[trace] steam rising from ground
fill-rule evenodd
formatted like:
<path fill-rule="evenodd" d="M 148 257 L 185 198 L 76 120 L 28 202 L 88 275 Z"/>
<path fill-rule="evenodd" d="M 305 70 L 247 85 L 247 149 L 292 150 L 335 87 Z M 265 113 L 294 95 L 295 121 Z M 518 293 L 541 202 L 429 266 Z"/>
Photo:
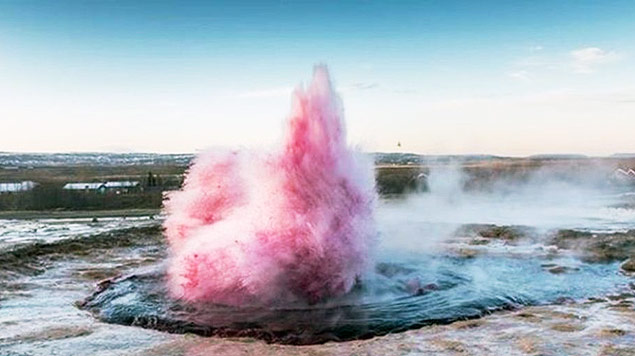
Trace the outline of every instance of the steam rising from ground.
<path fill-rule="evenodd" d="M 326 67 L 317 66 L 312 81 L 307 90 L 297 89 L 293 97 L 293 107 L 283 148 L 270 154 L 249 151 L 229 152 L 209 152 L 198 157 L 188 173 L 183 190 L 171 194 L 166 202 L 168 216 L 165 226 L 172 253 L 168 273 L 168 285 L 173 296 L 190 301 L 206 301 L 236 305 L 247 303 L 269 303 L 274 301 L 305 300 L 314 301 L 348 292 L 367 267 L 374 238 L 373 205 L 375 198 L 372 168 L 369 161 L 347 148 L 340 100 L 333 91 Z"/>
<path fill-rule="evenodd" d="M 383 200 L 378 216 L 378 223 L 382 237 L 380 250 L 430 252 L 452 235 L 461 225 L 470 224 L 521 225 L 532 227 L 545 234 L 551 230 L 567 228 L 600 231 L 615 231 L 628 230 L 635 219 L 634 210 L 618 207 L 624 192 L 611 184 L 608 177 L 612 170 L 606 167 L 596 167 L 592 165 L 574 170 L 563 165 L 537 169 L 520 178 L 494 180 L 479 188 L 466 188 L 478 178 L 470 176 L 460 162 L 452 162 L 448 164 L 429 164 L 430 170 L 426 178 L 427 192 L 408 195 L 405 199 Z"/>

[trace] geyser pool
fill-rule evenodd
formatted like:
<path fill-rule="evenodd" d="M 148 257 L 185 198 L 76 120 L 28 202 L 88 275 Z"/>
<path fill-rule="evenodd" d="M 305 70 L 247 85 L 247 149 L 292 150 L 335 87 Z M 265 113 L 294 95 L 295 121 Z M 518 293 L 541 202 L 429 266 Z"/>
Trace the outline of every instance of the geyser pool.
<path fill-rule="evenodd" d="M 380 258 L 374 272 L 347 294 L 314 304 L 298 302 L 272 307 L 257 305 L 230 306 L 211 303 L 192 303 L 170 298 L 166 295 L 163 283 L 164 272 L 160 267 L 146 272 L 116 279 L 105 284 L 103 289 L 85 300 L 82 306 L 106 322 L 150 328 L 176 333 L 193 333 L 206 336 L 245 336 L 261 338 L 269 342 L 292 344 L 308 344 L 366 338 L 420 327 L 479 317 L 494 311 L 519 307 L 525 305 L 547 304 L 601 295 L 618 291 L 631 280 L 618 272 L 618 263 L 588 264 L 569 259 L 515 258 L 496 256 L 481 256 L 474 258 L 460 258 L 441 254 L 404 258 L 396 261 L 393 255 L 386 259 Z M 545 264 L 576 264 L 568 273 L 556 274 L 549 272 Z"/>

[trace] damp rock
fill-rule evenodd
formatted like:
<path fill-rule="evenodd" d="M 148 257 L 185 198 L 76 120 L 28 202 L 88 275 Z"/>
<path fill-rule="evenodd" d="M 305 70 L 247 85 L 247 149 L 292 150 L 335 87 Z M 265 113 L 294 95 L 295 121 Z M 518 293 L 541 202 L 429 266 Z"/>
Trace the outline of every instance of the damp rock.
<path fill-rule="evenodd" d="M 553 325 L 551 325 L 551 329 L 560 332 L 572 332 L 579 331 L 584 329 L 584 326 L 578 324 L 570 323 L 557 323 Z"/>
<path fill-rule="evenodd" d="M 532 238 L 536 235 L 535 230 L 530 227 L 519 225 L 506 225 L 482 224 L 468 224 L 460 227 L 455 233 L 456 236 L 475 236 L 476 238 L 487 239 L 495 239 L 507 241 L 509 242 L 516 241 L 527 238 Z"/>
<path fill-rule="evenodd" d="M 603 303 L 607 302 L 608 300 L 604 298 L 596 297 L 591 297 L 587 299 L 586 304 L 590 304 Z"/>
<path fill-rule="evenodd" d="M 456 252 L 459 257 L 463 258 L 470 259 L 474 258 L 478 256 L 480 252 L 478 250 L 470 248 L 459 248 Z"/>
<path fill-rule="evenodd" d="M 562 296 L 555 299 L 553 304 L 560 305 L 571 304 L 575 303 L 575 299 L 574 299 L 570 297 Z"/>
<path fill-rule="evenodd" d="M 623 271 L 630 272 L 635 272 L 635 257 L 631 257 L 622 263 L 620 267 Z"/>
<path fill-rule="evenodd" d="M 558 230 L 550 239 L 550 243 L 561 249 L 566 249 L 576 251 L 580 254 L 583 259 L 590 262 L 607 262 L 623 260 L 635 255 L 635 230 L 630 230 L 626 232 L 608 233 L 593 233 L 585 231 L 571 230 Z"/>
<path fill-rule="evenodd" d="M 411 295 L 416 296 L 420 296 L 429 293 L 429 292 L 438 290 L 440 288 L 437 284 L 433 283 L 424 284 L 417 278 L 413 278 L 406 283 L 406 291 Z"/>
<path fill-rule="evenodd" d="M 567 273 L 579 270 L 578 268 L 565 266 L 557 265 L 546 268 L 548 269 L 547 270 L 547 271 L 553 274 L 560 274 Z"/>
<path fill-rule="evenodd" d="M 478 237 L 475 238 L 469 241 L 469 244 L 472 245 L 480 246 L 482 245 L 486 245 L 490 243 L 490 240 L 486 238 Z"/>
<path fill-rule="evenodd" d="M 607 298 L 612 301 L 618 301 L 630 299 L 635 297 L 635 294 L 627 292 L 622 292 L 624 293 L 608 295 Z"/>
<path fill-rule="evenodd" d="M 603 328 L 597 332 L 597 336 L 602 338 L 606 338 L 619 337 L 626 335 L 628 333 L 624 330 L 615 328 Z"/>

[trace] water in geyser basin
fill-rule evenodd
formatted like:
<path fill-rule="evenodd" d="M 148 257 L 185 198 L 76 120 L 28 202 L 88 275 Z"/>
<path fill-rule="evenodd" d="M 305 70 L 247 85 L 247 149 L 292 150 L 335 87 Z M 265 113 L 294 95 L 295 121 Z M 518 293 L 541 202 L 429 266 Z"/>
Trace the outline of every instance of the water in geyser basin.
<path fill-rule="evenodd" d="M 87 299 L 83 307 L 107 322 L 137 326 L 178 333 L 192 333 L 208 336 L 251 336 L 278 343 L 307 344 L 364 338 L 402 331 L 426 325 L 479 317 L 493 311 L 534 304 L 551 303 L 570 298 L 576 299 L 604 294 L 627 282 L 628 278 L 617 273 L 617 264 L 577 264 L 576 269 L 564 274 L 554 274 L 544 270 L 541 259 L 494 257 L 481 257 L 470 259 L 442 256 L 421 255 L 414 259 L 378 263 L 374 272 L 370 274 L 348 294 L 310 305 L 300 302 L 268 307 L 252 305 L 232 306 L 209 303 L 192 303 L 169 298 L 166 293 L 161 269 L 117 279 Z"/>
<path fill-rule="evenodd" d="M 169 216 L 165 224 L 171 251 L 167 265 L 103 283 L 99 291 L 85 300 L 83 306 L 105 321 L 154 328 L 161 330 L 223 336 L 252 336 L 275 342 L 302 344 L 370 337 L 426 325 L 476 317 L 492 311 L 521 305 L 553 302 L 563 298 L 582 298 L 605 293 L 628 280 L 617 272 L 617 264 L 588 264 L 568 258 L 548 262 L 574 266 L 565 274 L 553 274 L 543 268 L 544 260 L 536 256 L 517 258 L 484 255 L 476 258 L 462 258 L 442 253 L 436 254 L 421 240 L 431 233 L 438 239 L 448 232 L 448 221 L 440 221 L 445 227 L 432 232 L 420 230 L 436 226 L 418 218 L 429 213 L 434 217 L 434 207 L 450 206 L 465 199 L 452 184 L 441 185 L 440 196 L 430 196 L 434 204 L 407 203 L 390 207 L 382 205 L 379 217 L 382 250 L 373 253 L 375 234 L 373 211 L 375 197 L 372 181 L 372 168 L 346 147 L 339 100 L 333 93 L 325 67 L 317 67 L 313 82 L 306 91 L 299 90 L 294 97 L 294 106 L 285 143 L 281 150 L 267 155 L 251 152 L 210 153 L 200 156 L 189 172 L 183 190 L 171 196 L 167 204 Z"/>

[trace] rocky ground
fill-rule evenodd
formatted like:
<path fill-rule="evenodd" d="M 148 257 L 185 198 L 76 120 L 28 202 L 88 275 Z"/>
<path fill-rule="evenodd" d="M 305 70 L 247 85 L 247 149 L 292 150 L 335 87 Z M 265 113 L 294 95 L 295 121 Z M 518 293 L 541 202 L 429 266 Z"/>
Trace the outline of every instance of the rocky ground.
<path fill-rule="evenodd" d="M 541 255 L 545 256 L 570 255 L 585 261 L 599 263 L 618 261 L 622 263 L 622 270 L 626 273 L 635 272 L 635 230 L 630 230 L 623 232 L 601 233 L 564 229 L 541 233 L 531 227 L 523 226 L 501 226 L 490 224 L 472 224 L 463 226 L 456 231 L 453 238 L 446 241 L 446 248 L 463 257 L 473 257 L 482 252 L 492 253 L 497 247 L 505 253 Z M 555 269 L 554 273 L 558 273 L 562 269 Z"/>
<path fill-rule="evenodd" d="M 82 240 L 71 240 L 4 251 L 1 256 L 0 280 L 5 288 L 0 308 L 10 312 L 0 322 L 0 356 L 61 355 L 128 355 L 147 356 L 170 355 L 178 356 L 237 355 L 503 355 L 554 355 L 635 356 L 635 281 L 623 293 L 579 301 L 563 300 L 559 304 L 529 307 L 491 314 L 483 318 L 427 327 L 370 339 L 303 346 L 270 344 L 250 338 L 207 338 L 190 334 L 180 335 L 99 322 L 88 313 L 74 307 L 73 302 L 85 297 L 100 279 L 129 272 L 164 257 L 161 249 L 156 248 L 161 228 L 154 226 L 118 233 L 106 234 L 92 239 L 89 248 Z M 470 259 L 482 253 L 499 253 L 533 256 L 544 256 L 569 254 L 596 262 L 623 261 L 621 274 L 631 274 L 635 249 L 635 231 L 601 234 L 567 230 L 550 232 L 547 240 L 542 239 L 534 229 L 520 226 L 471 225 L 462 227 L 448 243 L 448 250 Z M 547 262 L 544 267 L 553 273 L 567 273 L 565 266 L 551 265 Z M 11 313 L 11 308 L 25 308 L 25 314 Z M 133 253 L 129 252 L 132 245 L 138 249 Z"/>
<path fill-rule="evenodd" d="M 81 355 L 80 345 L 86 345 L 87 354 L 96 355 L 176 356 L 241 355 L 309 355 L 313 356 L 330 355 L 364 355 L 368 356 L 403 355 L 510 355 L 635 356 L 635 314 L 633 293 L 624 293 L 605 298 L 593 299 L 580 303 L 530 307 L 514 311 L 498 313 L 480 319 L 456 322 L 448 325 L 428 327 L 366 340 L 303 346 L 268 344 L 260 340 L 248 339 L 207 338 L 189 334 L 183 335 L 169 334 L 132 327 L 104 324 L 85 319 L 70 326 L 41 328 L 22 333 L 18 333 L 9 338 L 0 339 L 0 351 L 3 345 L 14 345 L 0 354 L 4 356 L 47 355 Z M 98 350 L 93 350 L 92 343 L 101 345 Z M 119 349 L 126 344 L 127 350 Z"/>
<path fill-rule="evenodd" d="M 250 339 L 240 339 L 232 340 L 192 336 L 176 337 L 172 336 L 170 340 L 136 354 L 140 356 L 177 355 L 197 356 L 210 355 L 369 355 L 485 355 L 525 355 L 630 356 L 635 355 L 635 315 L 633 294 L 627 293 L 603 299 L 591 300 L 583 303 L 532 307 L 510 312 L 498 313 L 481 319 L 458 322 L 449 325 L 425 327 L 420 329 L 371 339 L 341 343 L 329 343 L 321 345 L 299 346 L 272 345 Z"/>

